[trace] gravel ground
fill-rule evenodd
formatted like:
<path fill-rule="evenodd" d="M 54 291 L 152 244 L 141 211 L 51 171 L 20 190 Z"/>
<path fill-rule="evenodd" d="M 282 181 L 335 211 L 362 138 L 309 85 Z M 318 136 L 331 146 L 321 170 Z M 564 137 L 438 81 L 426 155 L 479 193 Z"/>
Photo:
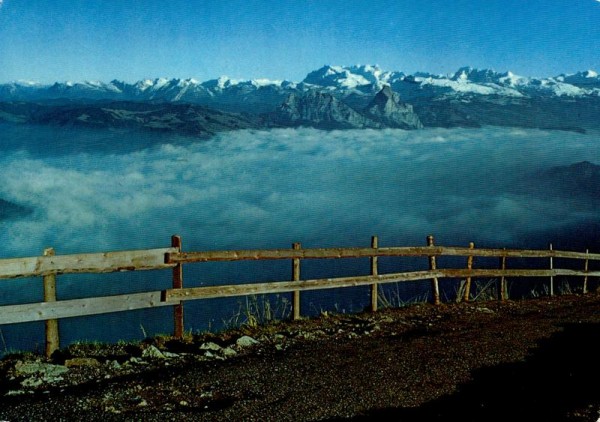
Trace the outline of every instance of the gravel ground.
<path fill-rule="evenodd" d="M 0 362 L 0 421 L 142 420 L 247 421 L 369 420 L 374 419 L 410 421 L 445 420 L 480 421 L 500 420 L 597 421 L 600 417 L 600 365 L 597 352 L 600 338 L 600 293 L 581 296 L 572 295 L 523 301 L 463 303 L 437 306 L 423 305 L 358 315 L 324 315 L 319 318 L 237 330 L 215 335 L 205 334 L 178 340 L 159 338 L 128 345 L 74 345 L 56 354 L 51 362 L 32 355 L 10 356 Z M 60 375 L 33 371 L 32 362 Z M 259 342 L 248 346 L 239 339 L 247 335 Z"/>

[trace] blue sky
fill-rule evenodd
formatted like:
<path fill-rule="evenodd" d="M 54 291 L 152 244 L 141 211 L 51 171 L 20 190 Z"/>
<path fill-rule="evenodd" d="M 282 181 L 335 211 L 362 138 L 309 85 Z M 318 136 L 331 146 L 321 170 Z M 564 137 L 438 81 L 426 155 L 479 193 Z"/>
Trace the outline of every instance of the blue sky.
<path fill-rule="evenodd" d="M 0 83 L 16 80 L 32 80 L 41 82 L 120 79 L 130 82 L 145 78 L 168 77 L 210 79 L 225 75 L 235 78 L 260 78 L 302 80 L 307 73 L 324 65 L 377 64 L 385 70 L 399 70 L 409 73 L 420 71 L 448 73 L 466 65 L 503 71 L 509 70 L 525 76 L 550 76 L 590 69 L 600 70 L 600 1 L 596 0 L 410 0 L 381 1 L 331 0 L 311 1 L 289 0 L 240 1 L 214 0 L 197 1 L 115 0 L 0 0 Z"/>

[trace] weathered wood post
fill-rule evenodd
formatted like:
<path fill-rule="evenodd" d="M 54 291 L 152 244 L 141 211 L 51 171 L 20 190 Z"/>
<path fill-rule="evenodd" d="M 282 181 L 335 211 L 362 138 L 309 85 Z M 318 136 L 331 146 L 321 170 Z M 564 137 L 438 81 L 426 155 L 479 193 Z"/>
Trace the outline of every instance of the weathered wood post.
<path fill-rule="evenodd" d="M 293 320 L 297 320 L 300 319 L 300 290 L 295 290 L 292 294 L 292 304 Z M 300 259 L 295 257 L 292 261 L 292 281 L 300 281 Z M 292 244 L 292 248 L 295 250 L 301 249 L 301 243 L 296 242 Z"/>
<path fill-rule="evenodd" d="M 60 345 L 58 325 L 58 320 L 55 319 L 45 320 L 45 334 L 46 338 L 45 351 L 46 357 L 50 357 L 55 351 L 59 349 Z M 56 273 L 46 274 L 43 278 L 44 296 L 44 302 L 54 302 L 57 300 L 56 289 Z M 43 255 L 47 257 L 55 256 L 55 252 L 53 248 L 48 248 L 44 250 Z"/>
<path fill-rule="evenodd" d="M 463 300 L 466 302 L 468 302 L 470 298 L 471 278 L 471 276 L 467 276 L 465 284 L 465 288 Z M 467 270 L 472 270 L 473 266 L 473 259 L 474 259 L 472 255 L 469 255 L 467 259 Z M 469 245 L 469 249 L 474 249 L 474 242 L 470 242 Z"/>
<path fill-rule="evenodd" d="M 184 316 L 183 301 L 173 306 L 174 312 L 174 336 L 177 338 L 182 338 L 184 334 Z M 172 269 L 172 285 L 173 289 L 179 289 L 183 288 L 183 268 L 181 262 Z M 181 237 L 177 235 L 173 235 L 171 238 L 171 246 L 181 253 L 182 245 Z"/>
<path fill-rule="evenodd" d="M 550 277 L 550 295 L 551 297 L 554 296 L 554 278 L 552 274 Z M 551 272 L 552 272 L 554 268 L 553 261 L 553 256 L 551 255 L 549 259 L 550 259 L 550 268 Z M 553 246 L 551 242 L 549 245 L 549 249 L 552 254 L 553 248 Z"/>
<path fill-rule="evenodd" d="M 376 313 L 378 306 L 378 283 L 373 283 L 371 286 L 371 311 Z M 375 276 L 378 275 L 378 256 L 374 256 L 370 258 L 371 270 L 371 275 Z M 372 236 L 371 241 L 371 248 L 376 249 L 378 248 L 378 236 Z"/>
<path fill-rule="evenodd" d="M 504 301 L 506 297 L 506 278 L 503 274 L 498 285 L 498 288 L 497 297 L 499 301 Z M 500 267 L 502 271 L 506 270 L 506 259 L 507 259 L 505 255 L 504 255 L 500 257 Z M 504 251 L 507 248 L 503 248 Z"/>
<path fill-rule="evenodd" d="M 433 276 L 432 280 L 433 298 L 433 302 L 436 306 L 440 304 L 440 296 L 438 278 Z M 430 270 L 436 270 L 436 259 L 434 255 L 430 255 L 429 258 L 429 266 Z M 434 237 L 430 234 L 427 238 L 427 246 L 434 248 Z"/>
<path fill-rule="evenodd" d="M 587 292 L 588 278 L 587 272 L 589 271 L 589 260 L 586 256 L 586 258 L 584 262 L 584 270 L 586 274 L 584 277 L 583 288 L 583 294 L 586 294 Z M 589 255 L 589 249 L 586 249 L 586 255 Z"/>

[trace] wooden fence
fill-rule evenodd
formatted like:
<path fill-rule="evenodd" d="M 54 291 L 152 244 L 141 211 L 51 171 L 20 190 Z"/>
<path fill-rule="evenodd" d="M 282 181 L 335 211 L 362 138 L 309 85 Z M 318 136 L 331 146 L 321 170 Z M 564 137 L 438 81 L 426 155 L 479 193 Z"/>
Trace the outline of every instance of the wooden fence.
<path fill-rule="evenodd" d="M 549 294 L 554 295 L 554 278 L 558 276 L 581 277 L 583 281 L 583 292 L 587 293 L 589 277 L 600 277 L 600 271 L 589 271 L 589 261 L 600 261 L 600 254 L 596 253 L 553 250 L 551 244 L 548 250 L 477 249 L 473 243 L 466 247 L 453 247 L 435 246 L 433 236 L 427 236 L 427 246 L 405 247 L 379 247 L 377 237 L 373 236 L 370 247 L 312 248 L 303 249 L 300 243 L 294 243 L 290 249 L 242 250 L 183 252 L 180 236 L 172 236 L 170 248 L 56 256 L 51 248 L 45 250 L 42 257 L 0 259 L 0 279 L 31 277 L 43 277 L 44 302 L 0 306 L 0 325 L 34 321 L 46 321 L 46 355 L 50 355 L 59 348 L 58 319 L 165 306 L 174 307 L 174 334 L 179 337 L 183 336 L 184 323 L 183 302 L 189 300 L 275 293 L 293 292 L 292 315 L 295 320 L 300 317 L 300 291 L 360 286 L 371 286 L 371 309 L 376 312 L 378 301 L 378 285 L 386 283 L 422 280 L 430 280 L 434 304 L 440 304 L 439 278 L 465 278 L 464 301 L 469 299 L 472 278 L 500 278 L 499 299 L 506 300 L 506 277 L 549 277 Z M 172 270 L 172 288 L 158 291 L 68 300 L 56 300 L 56 275 L 75 273 L 103 273 L 141 270 Z M 183 265 L 190 263 L 244 260 L 290 260 L 292 264 L 291 280 L 273 282 L 184 288 L 183 283 Z M 301 280 L 300 261 L 308 259 L 337 259 L 342 258 L 370 258 L 370 275 Z M 379 274 L 378 257 L 423 257 L 428 259 L 429 264 L 426 270 Z M 541 269 L 508 269 L 506 263 L 508 258 L 548 258 L 548 267 Z M 435 259 L 442 256 L 465 257 L 467 262 L 465 268 L 439 268 Z M 554 258 L 561 258 L 581 261 L 580 270 L 554 268 Z M 498 268 L 473 268 L 476 257 L 499 258 Z"/>

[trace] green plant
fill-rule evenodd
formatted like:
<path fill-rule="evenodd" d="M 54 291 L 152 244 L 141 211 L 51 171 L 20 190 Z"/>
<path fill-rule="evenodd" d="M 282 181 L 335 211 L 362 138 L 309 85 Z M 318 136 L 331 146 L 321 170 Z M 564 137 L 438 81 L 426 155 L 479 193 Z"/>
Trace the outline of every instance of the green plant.
<path fill-rule="evenodd" d="M 549 292 L 549 287 L 547 283 L 545 283 L 538 288 L 535 287 L 531 289 L 530 293 L 531 297 L 536 298 L 542 296 L 548 296 L 550 291 Z"/>
<path fill-rule="evenodd" d="M 472 283 L 472 291 L 474 292 L 471 296 L 471 301 L 487 301 L 497 299 L 497 285 L 500 281 L 497 279 L 492 279 L 484 281 L 476 280 Z"/>
<path fill-rule="evenodd" d="M 570 284 L 568 280 L 565 281 L 559 285 L 559 290 L 560 294 L 566 294 L 568 295 L 573 294 L 575 293 Z"/>
<path fill-rule="evenodd" d="M 252 327 L 263 325 L 267 323 L 289 318 L 291 311 L 291 303 L 286 297 L 279 295 L 272 295 L 264 294 L 262 295 L 254 295 L 246 296 L 243 303 L 238 300 L 238 310 L 230 318 L 223 320 L 223 324 L 226 329 L 238 327 L 244 325 Z"/>
<path fill-rule="evenodd" d="M 380 285 L 378 289 L 378 304 L 383 308 L 397 308 L 404 307 L 415 304 L 420 303 L 426 302 L 428 297 L 428 293 L 424 293 L 416 296 L 407 300 L 401 298 L 401 294 L 399 286 L 399 283 L 394 283 L 392 288 L 386 290 Z"/>

